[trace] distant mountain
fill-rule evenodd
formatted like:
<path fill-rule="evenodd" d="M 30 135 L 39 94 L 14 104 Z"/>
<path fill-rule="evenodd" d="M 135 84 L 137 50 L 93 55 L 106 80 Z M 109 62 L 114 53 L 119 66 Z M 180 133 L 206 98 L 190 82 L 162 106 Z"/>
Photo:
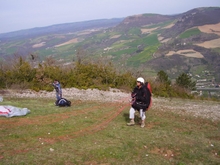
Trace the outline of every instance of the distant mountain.
<path fill-rule="evenodd" d="M 220 22 L 220 16 L 219 18 L 220 12 L 220 11 L 219 7 L 214 7 L 212 8 L 199 8 L 191 10 L 182 14 L 181 17 L 178 18 L 177 21 L 174 26 L 166 30 L 162 33 L 162 36 L 167 37 L 174 37 L 188 29 L 189 29 L 196 26 L 200 26 L 208 24 L 216 24 Z"/>
<path fill-rule="evenodd" d="M 143 74 L 148 77 L 154 77 L 158 71 L 163 70 L 172 78 L 176 78 L 180 73 L 184 72 L 192 74 L 194 79 L 206 79 L 210 82 L 220 82 L 220 16 L 220 7 L 208 7 L 206 8 L 198 8 L 182 13 L 174 15 L 145 14 L 130 16 L 122 18 L 107 20 L 98 20 L 75 23 L 56 25 L 45 27 L 19 31 L 10 33 L 0 34 L 0 56 L 3 59 L 11 55 L 16 54 L 28 57 L 31 53 L 37 56 L 43 60 L 47 57 L 52 57 L 67 64 L 82 58 L 84 61 L 105 62 L 112 62 L 120 71 L 134 70 Z"/>
<path fill-rule="evenodd" d="M 80 22 L 71 23 L 59 24 L 45 27 L 41 27 L 23 30 L 0 34 L 0 40 L 6 40 L 10 39 L 11 40 L 16 39 L 20 39 L 34 37 L 38 37 L 42 35 L 54 34 L 71 33 L 88 29 L 99 28 L 108 28 L 116 25 L 122 21 L 124 19 L 122 18 L 116 18 L 112 19 L 105 19 L 95 20 Z"/>

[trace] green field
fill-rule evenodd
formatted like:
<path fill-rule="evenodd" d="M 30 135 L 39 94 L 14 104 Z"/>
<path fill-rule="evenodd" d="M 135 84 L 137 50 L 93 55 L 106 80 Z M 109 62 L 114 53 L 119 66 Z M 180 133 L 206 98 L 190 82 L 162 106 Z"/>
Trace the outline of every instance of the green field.
<path fill-rule="evenodd" d="M 179 36 L 181 39 L 188 38 L 194 35 L 200 34 L 201 32 L 198 28 L 194 28 L 189 30 L 188 30 L 180 34 L 180 36 Z"/>
<path fill-rule="evenodd" d="M 158 108 L 158 106 L 153 106 L 147 114 L 146 128 L 141 128 L 138 124 L 131 127 L 125 126 L 128 121 L 129 104 L 125 103 L 109 103 L 88 101 L 72 100 L 72 106 L 60 108 L 55 106 L 52 99 L 27 99 L 9 98 L 5 97 L 1 105 L 11 105 L 19 107 L 28 107 L 32 112 L 26 116 L 9 118 L 0 117 L 0 128 L 1 132 L 0 137 L 0 164 L 4 165 L 9 164 L 23 165 L 24 164 L 67 164 L 88 165 L 92 164 L 119 165 L 168 165 L 173 164 L 178 165 L 201 164 L 212 165 L 220 163 L 220 131 L 220 122 L 187 115 L 179 115 L 166 108 Z M 177 103 L 185 104 L 185 100 L 173 100 L 168 103 L 171 104 Z"/>

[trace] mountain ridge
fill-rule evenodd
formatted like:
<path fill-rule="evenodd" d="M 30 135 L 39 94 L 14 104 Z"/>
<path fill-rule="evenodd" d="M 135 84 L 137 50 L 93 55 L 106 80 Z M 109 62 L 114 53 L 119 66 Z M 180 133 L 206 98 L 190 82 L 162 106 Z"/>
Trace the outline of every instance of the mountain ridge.
<path fill-rule="evenodd" d="M 107 28 L 113 26 L 122 20 L 124 18 L 114 18 L 110 19 L 103 19 L 86 21 L 69 23 L 57 24 L 44 27 L 37 27 L 29 29 L 25 29 L 11 32 L 5 33 L 1 33 L 0 35 L 0 39 L 12 38 L 16 38 L 16 37 L 20 38 L 25 37 L 34 37 L 40 35 L 50 34 L 57 33 L 61 33 L 74 32 L 87 29 L 90 28 L 104 27 Z M 33 34 L 34 32 L 34 36 Z"/>

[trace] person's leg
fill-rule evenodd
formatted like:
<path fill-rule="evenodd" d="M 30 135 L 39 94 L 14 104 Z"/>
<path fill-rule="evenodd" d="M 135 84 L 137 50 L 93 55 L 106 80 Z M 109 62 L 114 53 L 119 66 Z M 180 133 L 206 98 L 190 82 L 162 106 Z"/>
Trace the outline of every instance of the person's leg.
<path fill-rule="evenodd" d="M 60 94 L 56 93 L 56 99 L 59 100 L 59 95 Z"/>
<path fill-rule="evenodd" d="M 142 122 L 143 109 L 141 109 L 137 112 L 139 112 L 139 124 L 143 123 Z"/>
<path fill-rule="evenodd" d="M 126 124 L 129 126 L 131 126 L 135 125 L 134 119 L 135 115 L 135 109 L 132 107 L 131 106 L 129 113 L 130 122 Z"/>
<path fill-rule="evenodd" d="M 146 116 L 145 114 L 146 112 L 142 110 L 141 112 L 140 110 L 141 114 L 140 112 L 141 122 L 141 127 L 143 128 L 145 126 L 145 122 Z"/>
<path fill-rule="evenodd" d="M 143 113 L 143 109 L 140 109 L 139 113 L 139 117 L 142 118 Z"/>

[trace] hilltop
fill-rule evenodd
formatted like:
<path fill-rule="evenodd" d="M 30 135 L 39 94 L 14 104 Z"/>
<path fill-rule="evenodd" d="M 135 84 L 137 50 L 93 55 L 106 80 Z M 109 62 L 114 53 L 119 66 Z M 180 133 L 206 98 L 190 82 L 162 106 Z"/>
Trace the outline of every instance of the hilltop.
<path fill-rule="evenodd" d="M 78 23 L 58 25 L 43 28 L 39 28 L 3 34 L 0 34 L 0 56 L 5 59 L 14 54 L 29 57 L 30 53 L 42 61 L 48 57 L 52 57 L 64 63 L 73 63 L 80 58 L 85 61 L 100 62 L 111 62 L 117 67 L 119 71 L 132 70 L 143 73 L 146 77 L 154 77 L 158 71 L 163 70 L 167 72 L 171 79 L 175 78 L 182 72 L 190 73 L 195 80 L 205 79 L 209 86 L 213 86 L 220 81 L 220 43 L 219 45 L 220 37 L 220 7 L 209 7 L 207 8 L 199 8 L 175 15 L 145 14 L 130 16 L 123 18 L 108 20 L 101 20 Z"/>

